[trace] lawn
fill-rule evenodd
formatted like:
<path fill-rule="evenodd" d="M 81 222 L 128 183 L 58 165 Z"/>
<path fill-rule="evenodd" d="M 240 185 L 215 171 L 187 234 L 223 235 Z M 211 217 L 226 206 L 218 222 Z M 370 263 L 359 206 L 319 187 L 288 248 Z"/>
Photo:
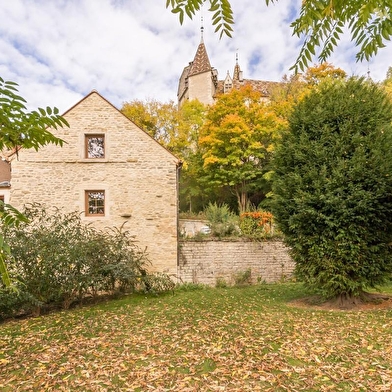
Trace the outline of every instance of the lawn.
<path fill-rule="evenodd" d="M 370 391 L 392 391 L 392 310 L 364 311 L 330 311 L 291 306 L 290 301 L 306 295 L 300 284 L 277 284 L 237 288 L 225 288 L 182 291 L 159 296 L 132 295 L 126 298 L 39 317 L 0 323 L 0 391 L 6 391 Z"/>

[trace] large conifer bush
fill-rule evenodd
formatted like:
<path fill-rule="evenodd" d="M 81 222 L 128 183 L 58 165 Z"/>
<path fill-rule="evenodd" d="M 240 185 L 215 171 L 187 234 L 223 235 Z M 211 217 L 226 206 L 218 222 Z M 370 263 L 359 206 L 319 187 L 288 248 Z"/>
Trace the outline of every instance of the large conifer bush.
<path fill-rule="evenodd" d="M 392 264 L 392 104 L 381 90 L 372 82 L 362 79 L 352 78 L 346 81 L 329 82 L 318 87 L 295 108 L 289 122 L 289 128 L 283 136 L 275 157 L 276 174 L 274 188 L 275 199 L 273 211 L 296 263 L 296 274 L 310 286 L 317 289 L 327 297 L 355 300 L 362 297 L 365 290 L 391 278 Z"/>

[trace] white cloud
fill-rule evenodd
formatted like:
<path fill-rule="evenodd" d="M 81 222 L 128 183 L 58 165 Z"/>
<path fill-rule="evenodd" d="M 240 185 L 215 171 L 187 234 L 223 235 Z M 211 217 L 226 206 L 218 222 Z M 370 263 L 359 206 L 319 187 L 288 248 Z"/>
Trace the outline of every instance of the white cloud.
<path fill-rule="evenodd" d="M 44 0 L 0 0 L 0 76 L 18 83 L 21 95 L 27 99 L 29 107 L 56 106 L 63 112 L 95 88 L 117 107 L 130 100 L 152 98 L 163 101 L 176 100 L 177 83 L 183 69 L 193 58 L 200 40 L 200 15 L 195 16 L 193 21 L 187 19 L 181 27 L 177 17 L 165 9 L 165 0 L 54 0 L 49 2 Z M 237 51 L 240 65 L 246 78 L 278 80 L 289 71 L 299 52 L 300 39 L 293 36 L 289 25 L 302 0 L 279 2 L 267 7 L 263 1 L 253 0 L 231 0 L 236 22 L 232 39 L 224 37 L 220 40 L 210 22 L 210 14 L 204 9 L 204 39 L 211 63 L 219 72 L 220 79 L 224 77 L 228 69 L 232 73 Z M 374 80 L 383 79 L 389 66 L 392 47 L 384 49 L 368 64 L 355 63 L 355 52 L 350 43 L 343 40 L 342 45 L 330 60 L 333 64 L 342 68 L 349 74 L 367 75 L 368 66 Z"/>

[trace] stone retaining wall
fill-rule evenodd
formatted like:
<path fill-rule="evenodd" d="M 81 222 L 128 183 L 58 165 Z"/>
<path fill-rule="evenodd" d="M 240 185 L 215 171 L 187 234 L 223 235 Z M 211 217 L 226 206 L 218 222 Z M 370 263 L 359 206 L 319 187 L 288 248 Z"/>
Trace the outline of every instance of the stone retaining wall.
<path fill-rule="evenodd" d="M 217 281 L 224 281 L 229 284 L 234 284 L 236 277 L 250 269 L 252 283 L 256 283 L 260 281 L 270 283 L 288 279 L 292 276 L 294 268 L 294 263 L 288 253 L 288 248 L 280 241 L 249 242 L 243 241 L 204 241 L 198 242 L 197 241 L 180 241 L 179 246 L 179 265 L 178 270 L 180 281 L 184 282 L 200 283 L 210 285 L 216 285 Z"/>

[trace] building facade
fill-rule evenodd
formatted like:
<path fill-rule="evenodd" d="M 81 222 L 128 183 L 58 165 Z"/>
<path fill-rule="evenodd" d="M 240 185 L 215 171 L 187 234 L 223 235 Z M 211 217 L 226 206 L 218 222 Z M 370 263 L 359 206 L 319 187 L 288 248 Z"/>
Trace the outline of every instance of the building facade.
<path fill-rule="evenodd" d="M 176 275 L 178 260 L 177 222 L 178 218 L 178 173 L 180 166 L 179 160 L 126 117 L 116 108 L 98 93 L 93 91 L 70 109 L 63 116 L 71 126 L 50 131 L 65 142 L 63 146 L 48 145 L 38 150 L 20 150 L 18 159 L 12 162 L 12 175 L 9 202 L 21 210 L 26 203 L 37 202 L 47 206 L 55 206 L 66 212 L 78 211 L 84 221 L 99 229 L 122 226 L 135 236 L 136 244 L 142 249 L 146 249 L 152 270 Z"/>
<path fill-rule="evenodd" d="M 246 79 L 243 77 L 243 73 L 238 62 L 238 54 L 236 60 L 232 76 L 228 70 L 224 80 L 219 80 L 217 70 L 211 66 L 208 54 L 202 37 L 201 41 L 197 49 L 194 59 L 184 68 L 179 80 L 177 96 L 178 100 L 178 106 L 181 107 L 187 101 L 196 99 L 207 105 L 213 104 L 219 94 L 227 93 L 233 89 L 238 89 L 243 86 L 247 85 L 251 85 L 254 90 L 259 91 L 264 99 L 268 100 L 272 88 L 278 84 L 277 82 L 266 81 L 262 80 Z"/>

